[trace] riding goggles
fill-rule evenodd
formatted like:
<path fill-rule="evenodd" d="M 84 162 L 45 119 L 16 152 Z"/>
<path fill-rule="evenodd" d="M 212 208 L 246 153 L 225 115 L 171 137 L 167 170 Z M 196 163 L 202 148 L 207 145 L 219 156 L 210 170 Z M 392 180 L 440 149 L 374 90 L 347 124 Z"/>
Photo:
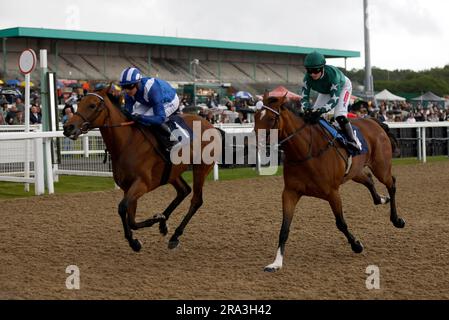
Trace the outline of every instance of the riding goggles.
<path fill-rule="evenodd" d="M 319 68 L 308 68 L 306 69 L 308 74 L 317 74 L 321 72 L 322 72 L 323 68 L 321 67 Z"/>
<path fill-rule="evenodd" d="M 120 86 L 123 88 L 121 89 L 127 90 L 131 90 L 137 85 L 135 84 L 128 84 Z"/>

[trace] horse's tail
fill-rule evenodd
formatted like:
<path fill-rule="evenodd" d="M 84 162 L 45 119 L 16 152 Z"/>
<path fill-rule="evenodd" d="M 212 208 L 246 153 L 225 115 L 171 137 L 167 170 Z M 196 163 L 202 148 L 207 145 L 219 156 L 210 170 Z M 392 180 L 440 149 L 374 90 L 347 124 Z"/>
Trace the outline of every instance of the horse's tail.
<path fill-rule="evenodd" d="M 377 124 L 381 126 L 388 136 L 389 137 L 392 149 L 392 152 L 394 156 L 399 156 L 400 154 L 400 148 L 399 143 L 396 138 L 390 131 L 390 129 L 387 124 L 386 124 L 382 122 L 376 118 L 372 118 Z"/>

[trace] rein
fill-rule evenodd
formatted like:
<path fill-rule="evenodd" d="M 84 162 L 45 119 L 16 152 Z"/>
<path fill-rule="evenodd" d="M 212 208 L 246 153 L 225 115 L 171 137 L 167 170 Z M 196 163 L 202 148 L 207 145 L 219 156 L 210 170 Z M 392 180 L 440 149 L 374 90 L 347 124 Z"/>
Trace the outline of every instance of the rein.
<path fill-rule="evenodd" d="M 81 130 L 83 134 L 87 133 L 90 128 L 91 124 L 86 117 L 77 111 L 73 115 L 78 115 L 84 122 L 81 127 Z M 101 128 L 116 128 L 128 126 L 132 125 L 136 122 L 132 121 L 126 121 L 128 122 L 124 122 L 117 124 L 108 125 L 106 124 L 98 127 Z M 96 113 L 100 112 L 105 107 L 105 103 L 104 98 L 100 95 L 96 93 L 91 92 L 86 94 L 86 96 L 94 96 L 101 100 L 101 105 L 97 107 Z M 108 111 L 108 119 L 109 117 L 109 109 Z"/>
<path fill-rule="evenodd" d="M 290 163 L 295 164 L 299 164 L 305 162 L 314 158 L 317 158 L 324 154 L 330 147 L 334 147 L 339 155 L 345 162 L 347 165 L 347 161 L 339 151 L 335 143 L 335 138 L 331 139 L 325 132 L 321 132 L 323 136 L 328 142 L 325 147 L 319 150 L 317 154 L 313 155 L 312 153 L 313 137 L 312 131 L 310 124 L 305 122 L 303 125 L 278 143 L 276 147 L 279 147 L 286 142 L 290 140 L 306 128 L 309 127 L 310 129 L 310 140 L 308 148 L 308 152 L 306 157 L 302 159 L 293 161 L 287 161 Z M 261 109 L 266 109 L 272 112 L 276 115 L 275 123 L 273 125 L 272 129 L 275 127 L 281 115 L 279 111 L 264 105 Z M 319 127 L 323 130 L 321 126 Z"/>
<path fill-rule="evenodd" d="M 304 123 L 304 125 L 298 129 L 293 133 L 288 136 L 284 139 L 280 141 L 277 145 L 278 147 L 282 146 L 282 144 L 288 141 L 298 134 L 307 127 L 308 123 Z M 272 130 L 275 127 L 281 115 L 278 111 L 269 107 L 264 105 L 263 107 L 262 105 L 262 109 L 266 109 L 272 112 L 276 115 L 275 123 L 273 125 Z"/>
<path fill-rule="evenodd" d="M 284 143 L 291 139 L 292 138 L 297 134 L 301 132 L 307 125 L 305 122 L 304 124 L 301 128 L 297 129 L 294 133 L 291 134 L 286 138 L 280 141 L 277 145 L 279 147 Z M 278 111 L 269 107 L 264 105 L 263 107 L 262 105 L 262 109 L 266 109 L 272 112 L 276 115 L 275 123 L 274 123 L 272 128 L 270 129 L 274 129 L 281 115 Z"/>

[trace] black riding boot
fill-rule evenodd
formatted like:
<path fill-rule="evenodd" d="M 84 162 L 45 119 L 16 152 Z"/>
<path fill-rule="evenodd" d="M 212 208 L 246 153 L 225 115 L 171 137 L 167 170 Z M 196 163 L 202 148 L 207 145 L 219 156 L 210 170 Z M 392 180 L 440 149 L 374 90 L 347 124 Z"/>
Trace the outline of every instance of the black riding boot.
<path fill-rule="evenodd" d="M 170 128 L 166 123 L 163 123 L 159 126 L 164 136 L 162 137 L 164 148 L 169 152 L 173 147 L 179 143 L 178 139 L 177 138 L 172 132 Z"/>
<path fill-rule="evenodd" d="M 359 146 L 358 139 L 354 136 L 354 132 L 351 124 L 347 118 L 342 116 L 336 118 L 337 121 L 340 126 L 341 129 L 345 134 L 348 139 L 347 145 L 356 150 L 361 151 L 361 147 Z"/>

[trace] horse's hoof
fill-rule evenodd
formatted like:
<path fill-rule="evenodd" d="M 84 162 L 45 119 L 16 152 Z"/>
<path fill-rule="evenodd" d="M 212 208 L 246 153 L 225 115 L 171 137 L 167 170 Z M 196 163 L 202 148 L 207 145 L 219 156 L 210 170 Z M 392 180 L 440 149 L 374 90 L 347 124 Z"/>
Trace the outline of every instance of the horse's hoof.
<path fill-rule="evenodd" d="M 281 269 L 282 268 L 282 264 L 272 263 L 272 264 L 265 266 L 264 269 L 265 272 L 270 272 L 272 273 L 277 271 Z"/>
<path fill-rule="evenodd" d="M 133 250 L 133 251 L 138 252 L 140 251 L 142 247 L 142 243 L 137 239 L 135 239 L 130 242 L 130 245 Z"/>
<path fill-rule="evenodd" d="M 401 218 L 397 218 L 397 220 L 393 221 L 393 225 L 397 228 L 404 228 L 405 226 L 405 220 Z"/>
<path fill-rule="evenodd" d="M 160 222 L 159 225 L 159 229 L 160 233 L 162 236 L 166 236 L 168 233 L 168 228 L 165 222 Z"/>
<path fill-rule="evenodd" d="M 264 267 L 264 272 L 268 272 L 273 273 L 278 271 L 279 269 L 280 271 L 280 267 L 271 266 L 268 266 Z"/>
<path fill-rule="evenodd" d="M 354 253 L 360 253 L 362 252 L 364 248 L 362 244 L 358 239 L 356 242 L 355 240 L 355 242 L 351 244 L 351 247 Z"/>
<path fill-rule="evenodd" d="M 175 249 L 179 244 L 179 240 L 170 240 L 168 244 L 168 248 L 171 249 Z"/>

